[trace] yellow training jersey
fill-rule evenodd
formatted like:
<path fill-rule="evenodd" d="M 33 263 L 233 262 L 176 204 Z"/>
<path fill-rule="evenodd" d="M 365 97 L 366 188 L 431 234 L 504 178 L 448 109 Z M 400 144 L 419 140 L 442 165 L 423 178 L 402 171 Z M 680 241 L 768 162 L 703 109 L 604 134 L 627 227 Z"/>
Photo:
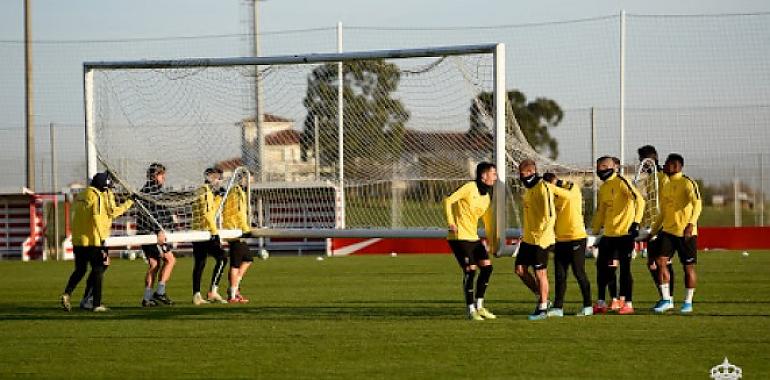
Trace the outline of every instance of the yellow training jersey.
<path fill-rule="evenodd" d="M 665 232 L 679 237 L 683 237 L 685 227 L 689 224 L 693 224 L 693 235 L 697 235 L 697 222 L 702 210 L 702 201 L 697 184 L 691 179 L 680 172 L 669 177 L 669 181 L 661 190 L 661 212 L 652 229 L 655 234 L 661 230 Z"/>
<path fill-rule="evenodd" d="M 628 235 L 628 231 L 632 223 L 641 223 L 644 212 L 645 202 L 640 192 L 624 177 L 614 172 L 600 187 L 598 197 L 598 207 L 592 223 L 592 230 L 594 234 L 598 234 L 603 227 L 604 231 L 604 236 L 615 237 Z"/>
<path fill-rule="evenodd" d="M 447 237 L 448 240 L 456 240 L 475 241 L 479 240 L 478 231 L 478 220 L 482 218 L 487 236 L 487 241 L 491 244 L 496 244 L 494 225 L 494 212 L 493 207 L 490 207 L 491 201 L 491 194 L 481 195 L 475 182 L 468 182 L 446 198 L 444 201 L 444 205 L 446 220 L 448 225 L 455 225 L 457 228 L 457 233 L 450 231 Z"/>
<path fill-rule="evenodd" d="M 197 190 L 197 197 L 193 209 L 193 218 L 192 229 L 208 231 L 213 235 L 218 235 L 219 233 L 216 223 L 216 214 L 220 203 L 221 197 L 215 195 L 212 190 L 209 184 L 205 184 Z"/>
<path fill-rule="evenodd" d="M 547 248 L 555 243 L 555 234 L 554 230 L 556 219 L 555 203 L 553 190 L 551 185 L 541 180 L 531 188 L 526 190 L 523 199 L 524 216 L 522 241 L 526 243 L 539 246 L 543 248 Z"/>
<path fill-rule="evenodd" d="M 129 200 L 119 206 L 115 203 L 114 194 L 110 191 L 102 192 L 93 187 L 89 187 L 76 196 L 72 210 L 72 242 L 74 246 L 101 246 L 102 242 L 110 236 L 112 220 L 121 215 L 132 206 L 133 201 Z"/>
<path fill-rule="evenodd" d="M 223 228 L 228 229 L 239 229 L 245 233 L 251 230 L 248 220 L 248 204 L 247 193 L 239 186 L 234 186 L 228 193 L 224 203 L 222 216 L 223 220 Z"/>
<path fill-rule="evenodd" d="M 555 229 L 556 241 L 560 242 L 564 242 L 582 239 L 587 237 L 583 216 L 583 200 L 580 187 L 571 182 L 562 180 L 557 182 L 552 188 L 554 195 L 554 200 L 556 215 Z"/>

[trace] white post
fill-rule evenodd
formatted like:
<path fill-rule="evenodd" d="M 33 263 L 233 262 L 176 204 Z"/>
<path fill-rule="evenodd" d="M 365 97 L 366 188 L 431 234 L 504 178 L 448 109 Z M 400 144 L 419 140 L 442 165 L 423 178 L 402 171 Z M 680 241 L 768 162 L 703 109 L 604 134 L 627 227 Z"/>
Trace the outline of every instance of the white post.
<path fill-rule="evenodd" d="M 507 96 L 505 70 L 505 45 L 501 43 L 497 44 L 493 55 L 494 61 L 494 92 L 493 96 L 495 109 L 494 113 L 495 123 L 495 136 L 494 156 L 498 174 L 498 181 L 496 189 L 494 193 L 495 199 L 496 231 L 499 244 L 497 249 L 502 249 L 505 245 L 507 220 L 506 215 L 506 176 L 507 172 L 506 159 L 506 116 L 505 112 Z"/>
<path fill-rule="evenodd" d="M 741 227 L 742 223 L 741 205 L 739 197 L 740 191 L 740 182 L 737 175 L 737 171 L 734 166 L 734 178 L 733 182 L 734 198 L 734 227 Z"/>
<path fill-rule="evenodd" d="M 619 158 L 621 162 L 621 174 L 624 174 L 625 154 L 625 60 L 626 38 L 626 15 L 624 10 L 621 10 L 620 17 L 620 116 L 620 154 Z"/>
<path fill-rule="evenodd" d="M 591 139 L 591 158 L 589 161 L 589 167 L 594 168 L 594 163 L 597 158 L 596 136 L 595 113 L 595 109 L 591 106 L 590 113 Z M 596 175 L 594 170 L 591 170 L 593 179 L 592 184 L 593 206 L 594 212 L 598 207 L 597 203 L 598 195 L 598 178 Z"/>
<path fill-rule="evenodd" d="M 97 160 L 95 143 L 94 138 L 94 133 L 93 118 L 94 114 L 93 99 L 93 69 L 84 69 L 84 107 L 86 154 L 86 179 L 85 184 L 88 184 L 90 180 L 97 171 Z"/>
<path fill-rule="evenodd" d="M 315 179 L 320 182 L 320 160 L 319 129 L 319 119 L 317 115 L 315 115 L 313 120 L 314 128 L 314 147 L 315 175 Z"/>
<path fill-rule="evenodd" d="M 764 163 L 763 163 L 765 154 L 759 152 L 759 225 L 764 227 L 765 223 L 765 182 Z"/>
<path fill-rule="evenodd" d="M 264 120 L 264 102 L 263 104 L 264 95 L 262 83 L 259 73 L 260 66 L 258 64 L 255 68 L 255 119 L 256 137 L 257 163 L 258 173 L 257 177 L 260 182 L 265 182 L 265 167 L 264 152 L 265 148 L 264 139 L 264 130 L 263 126 Z M 260 47 L 259 24 L 258 0 L 254 0 L 254 28 L 253 32 L 254 40 L 254 56 L 258 58 L 261 54 Z"/>
<path fill-rule="evenodd" d="M 343 93 L 344 89 L 343 64 L 341 61 L 337 63 L 338 75 L 338 156 L 339 160 L 338 169 L 338 183 L 341 201 L 340 204 L 340 215 L 338 228 L 345 228 L 346 222 L 346 206 L 344 182 L 344 95 Z M 342 54 L 343 48 L 343 37 L 342 22 L 337 22 L 337 52 Z"/>
<path fill-rule="evenodd" d="M 59 232 L 58 197 L 58 181 L 57 177 L 56 148 L 54 125 L 54 123 L 49 123 L 49 137 L 51 153 L 51 192 L 54 198 L 53 206 L 54 220 L 54 224 L 53 228 L 54 234 L 54 255 L 56 255 L 56 259 L 59 260 Z"/>

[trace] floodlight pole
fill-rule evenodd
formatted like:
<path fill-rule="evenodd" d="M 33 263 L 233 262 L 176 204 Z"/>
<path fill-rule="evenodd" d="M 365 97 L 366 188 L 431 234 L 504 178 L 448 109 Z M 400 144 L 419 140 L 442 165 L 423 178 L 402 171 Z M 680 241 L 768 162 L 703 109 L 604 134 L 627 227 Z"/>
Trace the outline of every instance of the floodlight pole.
<path fill-rule="evenodd" d="M 339 164 L 338 164 L 340 208 L 340 214 L 338 220 L 338 228 L 345 228 L 346 224 L 346 204 L 344 182 L 344 80 L 343 63 L 341 61 L 337 63 L 338 79 L 338 118 L 337 122 L 338 132 L 338 156 Z M 337 52 L 342 54 L 343 48 L 343 35 L 342 22 L 337 22 Z"/>
<path fill-rule="evenodd" d="M 505 45 L 501 43 L 495 45 L 493 56 L 494 62 L 494 108 L 495 106 L 494 118 L 495 122 L 494 157 L 498 175 L 497 191 L 494 192 L 495 202 L 495 219 L 498 250 L 502 250 L 505 245 L 506 239 L 506 188 L 506 176 L 507 172 L 506 159 L 506 120 L 505 113 L 507 96 L 505 70 Z"/>

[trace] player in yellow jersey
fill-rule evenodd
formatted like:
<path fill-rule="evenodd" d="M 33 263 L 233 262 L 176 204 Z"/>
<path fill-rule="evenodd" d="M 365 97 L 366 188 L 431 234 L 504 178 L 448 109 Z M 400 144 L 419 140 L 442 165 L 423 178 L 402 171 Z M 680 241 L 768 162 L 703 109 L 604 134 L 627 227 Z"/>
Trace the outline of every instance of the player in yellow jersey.
<path fill-rule="evenodd" d="M 544 173 L 543 180 L 553 185 L 556 216 L 555 232 L 556 238 L 554 253 L 555 281 L 555 297 L 553 307 L 548 310 L 548 317 L 563 317 L 563 303 L 566 290 L 567 271 L 570 266 L 581 290 L 583 307 L 577 316 L 587 316 L 593 314 L 590 288 L 590 284 L 585 272 L 585 254 L 587 246 L 587 235 L 585 229 L 583 214 L 583 197 L 579 186 L 572 182 L 560 179 L 553 173 Z"/>
<path fill-rule="evenodd" d="M 633 279 L 630 268 L 634 246 L 634 239 L 639 235 L 639 227 L 642 220 L 645 202 L 641 194 L 625 177 L 618 173 L 616 164 L 612 157 L 605 156 L 598 159 L 596 163 L 596 172 L 599 178 L 604 182 L 599 189 L 597 209 L 593 219 L 592 228 L 593 233 L 598 235 L 603 229 L 603 235 L 599 243 L 599 255 L 596 262 L 597 270 L 598 301 L 594 308 L 594 313 L 602 313 L 607 311 L 605 292 L 608 286 L 613 300 L 611 308 L 621 314 L 630 314 L 634 313 L 632 302 L 633 286 Z M 616 268 L 620 266 L 620 299 L 616 298 Z"/>
<path fill-rule="evenodd" d="M 674 307 L 670 294 L 670 277 L 666 264 L 676 251 L 684 268 L 686 293 L 684 302 L 680 312 L 685 313 L 693 312 L 692 302 L 697 280 L 695 268 L 697 261 L 697 222 L 702 210 L 702 201 L 698 186 L 693 180 L 682 174 L 684 159 L 680 154 L 672 153 L 667 158 L 664 166 L 670 180 L 661 190 L 661 212 L 651 231 L 660 241 L 660 255 L 657 259 L 659 271 L 661 299 L 654 307 L 655 312 L 662 313 Z"/>
<path fill-rule="evenodd" d="M 524 218 L 522 239 L 515 263 L 515 272 L 523 282 L 538 298 L 538 302 L 534 312 L 527 317 L 531 320 L 538 320 L 547 318 L 549 285 L 547 274 L 548 253 L 554 251 L 555 237 L 554 229 L 556 218 L 555 204 L 553 190 L 549 184 L 537 175 L 537 169 L 535 161 L 526 158 L 519 165 L 519 178 L 526 190 L 523 199 L 523 210 Z M 529 267 L 534 269 L 535 277 L 529 271 Z"/>
<path fill-rule="evenodd" d="M 482 162 L 476 166 L 476 179 L 462 186 L 444 200 L 445 214 L 449 230 L 447 240 L 462 271 L 464 295 L 469 319 L 478 321 L 486 319 L 493 319 L 497 317 L 484 307 L 484 297 L 493 269 L 489 254 L 481 242 L 477 232 L 479 219 L 483 220 L 490 253 L 498 250 L 494 226 L 494 209 L 491 205 L 491 198 L 493 187 L 497 179 L 497 170 L 494 164 Z M 474 278 L 478 269 L 479 275 L 476 281 L 474 294 Z"/>
<path fill-rule="evenodd" d="M 215 192 L 219 191 L 222 175 L 222 170 L 215 168 L 209 168 L 204 171 L 205 183 L 197 190 L 197 197 L 193 210 L 193 229 L 208 231 L 212 237 L 207 241 L 193 243 L 194 266 L 193 271 L 193 304 L 198 305 L 211 302 L 227 303 L 218 292 L 218 285 L 227 263 L 227 258 L 225 252 L 222 248 L 216 221 L 216 215 L 221 199 Z M 205 301 L 201 295 L 201 277 L 209 255 L 214 257 L 216 261 L 212 274 L 210 290 Z"/>
<path fill-rule="evenodd" d="M 112 181 L 107 173 L 97 173 L 92 179 L 89 187 L 77 195 L 72 210 L 72 241 L 74 248 L 75 268 L 68 281 L 60 300 L 63 308 L 67 311 L 71 311 L 71 294 L 86 273 L 89 263 L 92 269 L 88 280 L 91 284 L 93 297 L 92 302 L 94 312 L 103 312 L 108 310 L 102 303 L 102 284 L 104 264 L 107 256 L 107 250 L 104 245 L 105 241 L 109 236 L 112 220 L 120 215 L 132 206 L 131 199 L 116 208 L 109 207 L 107 192 L 112 185 Z"/>
<path fill-rule="evenodd" d="M 129 199 L 122 204 L 118 206 L 113 190 L 114 184 L 110 172 L 105 172 L 108 183 L 102 194 L 107 209 L 107 213 L 109 220 L 105 220 L 106 234 L 111 236 L 111 229 L 113 220 L 125 213 L 133 204 L 133 200 Z M 93 277 L 89 276 L 84 293 L 84 295 L 80 302 L 80 308 L 86 310 L 91 310 L 94 308 L 93 303 Z M 110 265 L 110 258 L 105 248 L 105 259 L 103 265 L 103 275 L 105 274 Z"/>
<path fill-rule="evenodd" d="M 243 189 L 248 185 L 248 176 L 243 174 L 240 178 L 240 183 L 233 186 L 227 194 L 224 203 L 222 216 L 224 229 L 239 229 L 242 233 L 242 237 L 228 240 L 230 262 L 228 299 L 228 303 L 246 303 L 250 301 L 241 295 L 240 290 L 240 285 L 243 277 L 253 261 L 253 256 L 245 239 L 250 235 L 251 228 L 248 217 L 249 207 L 249 201 L 247 192 Z"/>
<path fill-rule="evenodd" d="M 637 150 L 640 163 L 646 159 L 654 160 L 656 167 L 657 189 L 648 189 L 648 192 L 657 190 L 657 198 L 660 202 L 660 192 L 664 185 L 668 182 L 669 178 L 665 173 L 663 167 L 659 165 L 658 154 L 655 147 L 651 145 L 646 145 L 641 147 Z M 657 239 L 647 240 L 647 265 L 652 278 L 656 286 L 656 290 L 660 293 L 660 285 L 659 274 L 656 260 L 660 255 L 660 245 Z M 667 267 L 671 278 L 671 287 L 670 285 L 671 294 L 673 294 L 674 273 L 673 268 L 672 261 L 669 259 Z M 643 227 L 650 227 L 653 221 L 649 218 L 654 218 L 658 216 L 660 212 L 658 209 L 654 215 L 645 215 L 644 219 L 650 223 Z M 647 204 L 648 210 L 651 206 Z"/>

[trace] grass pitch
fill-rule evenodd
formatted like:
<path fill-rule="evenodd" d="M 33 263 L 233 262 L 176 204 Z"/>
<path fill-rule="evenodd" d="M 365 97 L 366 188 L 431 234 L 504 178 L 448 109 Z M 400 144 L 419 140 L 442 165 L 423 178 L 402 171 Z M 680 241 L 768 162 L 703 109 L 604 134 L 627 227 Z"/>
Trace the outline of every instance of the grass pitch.
<path fill-rule="evenodd" d="M 634 261 L 636 316 L 607 315 L 582 318 L 573 316 L 580 306 L 577 285 L 570 275 L 565 318 L 534 322 L 525 320 L 535 302 L 512 272 L 512 258 L 497 259 L 486 304 L 500 319 L 481 322 L 465 321 L 459 271 L 452 257 L 443 255 L 412 255 L 338 258 L 316 261 L 315 257 L 274 258 L 256 262 L 243 284 L 243 293 L 253 301 L 246 305 L 208 305 L 197 308 L 190 304 L 191 259 L 181 259 L 168 289 L 178 306 L 147 309 L 139 308 L 145 264 L 141 261 L 115 260 L 105 277 L 105 303 L 113 309 L 102 315 L 76 310 L 70 313 L 59 310 L 57 299 L 73 266 L 71 262 L 22 263 L 0 261 L 0 378 L 391 378 L 502 378 L 679 378 L 707 379 L 710 368 L 726 358 L 743 368 L 744 378 L 766 378 L 770 373 L 770 252 L 752 252 L 748 258 L 734 251 L 701 252 L 694 314 L 656 316 L 647 311 L 657 297 L 641 258 Z M 677 268 L 676 300 L 682 300 L 681 270 Z M 590 278 L 594 279 L 593 260 L 587 263 Z M 83 281 L 72 298 L 82 295 Z"/>

